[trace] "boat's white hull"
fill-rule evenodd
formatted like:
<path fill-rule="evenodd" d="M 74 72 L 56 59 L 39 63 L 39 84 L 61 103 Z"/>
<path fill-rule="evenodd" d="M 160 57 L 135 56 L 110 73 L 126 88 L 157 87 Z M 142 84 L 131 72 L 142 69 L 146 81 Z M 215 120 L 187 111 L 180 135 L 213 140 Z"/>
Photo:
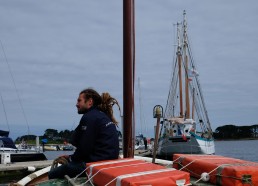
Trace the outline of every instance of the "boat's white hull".
<path fill-rule="evenodd" d="M 47 160 L 47 159 L 43 152 L 38 152 L 20 151 L 10 151 L 4 150 L 6 151 L 0 151 L 0 164 L 5 164 L 17 162 L 21 162 L 36 161 Z"/>
<path fill-rule="evenodd" d="M 212 140 L 210 140 L 204 139 L 200 137 L 201 138 L 197 138 L 195 137 L 196 140 L 199 145 L 199 146 L 201 150 L 201 154 L 215 154 L 215 146 L 213 138 Z"/>
<path fill-rule="evenodd" d="M 4 136 L 0 136 L 0 164 L 5 164 L 17 162 L 22 162 L 35 161 L 46 160 L 46 157 L 39 147 L 31 148 L 17 148 L 14 143 L 12 139 L 8 137 Z"/>
<path fill-rule="evenodd" d="M 178 155 L 179 153 L 186 154 L 214 154 L 215 152 L 215 146 L 214 141 L 215 140 L 211 139 L 202 138 L 198 136 L 191 136 L 191 137 L 187 139 L 187 141 L 179 139 L 180 138 L 164 138 L 160 139 L 157 153 L 159 156 L 172 157 L 172 155 L 177 153 Z"/>

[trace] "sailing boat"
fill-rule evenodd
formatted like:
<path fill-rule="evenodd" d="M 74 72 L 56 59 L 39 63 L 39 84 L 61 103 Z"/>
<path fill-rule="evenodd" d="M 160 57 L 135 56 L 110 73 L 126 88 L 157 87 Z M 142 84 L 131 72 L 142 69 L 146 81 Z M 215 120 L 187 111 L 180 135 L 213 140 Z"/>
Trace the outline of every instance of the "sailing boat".
<path fill-rule="evenodd" d="M 214 154 L 215 152 L 214 140 L 212 134 L 212 130 L 205 105 L 197 70 L 191 52 L 190 46 L 188 42 L 186 14 L 184 10 L 182 24 L 177 23 L 177 43 L 176 56 L 173 65 L 173 71 L 167 103 L 165 110 L 163 123 L 161 129 L 157 155 L 166 157 L 176 153 L 199 154 Z"/>
<path fill-rule="evenodd" d="M 8 128 L 8 131 L 0 129 L 0 164 L 8 164 L 16 162 L 20 162 L 37 161 L 45 160 L 47 159 L 43 152 L 42 151 L 39 146 L 39 139 L 37 136 L 36 141 L 37 145 L 34 148 L 27 146 L 27 144 L 23 141 L 17 148 L 13 140 L 9 136 L 9 124 L 7 116 L 3 98 L 1 93 L 0 91 L 1 104 L 2 104 L 5 117 Z M 14 78 L 11 72 L 9 64 L 8 64 L 6 56 L 4 56 L 5 58 L 6 64 L 7 62 L 9 72 L 10 72 L 13 83 L 16 90 L 16 93 L 18 93 L 15 83 Z M 19 95 L 17 94 L 22 111 L 26 121 L 27 123 L 27 119 L 21 103 Z M 3 45 L 0 39 L 0 44 L 2 49 L 4 53 L 5 54 Z M 28 122 L 27 125 L 28 127 Z"/>
<path fill-rule="evenodd" d="M 46 156 L 44 154 L 40 149 L 38 145 L 36 148 L 28 148 L 30 147 L 24 148 L 17 148 L 15 145 L 15 144 L 12 139 L 7 135 L 9 135 L 9 131 L 6 131 L 0 130 L 0 164 L 7 164 L 19 162 L 38 161 L 47 160 Z"/>
<path fill-rule="evenodd" d="M 18 149 L 16 146 L 13 140 L 9 136 L 9 131 L 0 130 L 0 164 L 8 164 L 18 162 L 38 161 L 45 160 L 47 159 L 43 152 L 42 151 L 39 146 L 39 139 L 37 136 L 36 143 L 37 144 L 35 148 L 32 148 L 24 144 L 25 145 L 18 146 Z M 1 96 L 1 100 L 5 111 L 5 109 L 2 97 Z M 7 122 L 7 116 L 5 114 Z"/>

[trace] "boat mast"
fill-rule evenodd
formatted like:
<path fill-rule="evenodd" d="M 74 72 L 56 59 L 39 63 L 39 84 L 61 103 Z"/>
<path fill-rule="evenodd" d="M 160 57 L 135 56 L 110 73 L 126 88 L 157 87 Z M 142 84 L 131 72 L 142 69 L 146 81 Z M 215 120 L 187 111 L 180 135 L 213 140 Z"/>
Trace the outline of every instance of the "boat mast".
<path fill-rule="evenodd" d="M 195 100 L 195 88 L 193 88 L 193 92 L 192 101 L 192 118 L 194 121 L 194 112 L 195 108 L 194 110 Z"/>
<path fill-rule="evenodd" d="M 184 54 L 185 70 L 185 97 L 186 111 L 185 116 L 186 118 L 190 118 L 190 108 L 189 91 L 189 79 L 188 74 L 189 76 L 188 71 L 188 60 L 187 49 L 188 45 L 187 38 L 186 28 L 187 30 L 186 16 L 186 12 L 184 9 L 183 16 L 184 16 L 183 23 L 183 42 L 184 42 L 183 46 Z"/>
<path fill-rule="evenodd" d="M 143 125 L 142 110 L 142 106 L 141 93 L 140 78 L 139 76 L 138 79 L 138 84 L 139 96 L 139 100 L 140 114 L 140 133 L 143 134 L 142 126 L 143 128 L 142 124 Z M 146 131 L 145 132 L 146 134 Z"/>
<path fill-rule="evenodd" d="M 123 0 L 123 117 L 123 154 L 125 158 L 134 156 L 134 148 L 133 137 L 134 133 L 133 128 L 134 98 L 133 90 L 134 85 L 133 81 L 134 73 L 133 69 L 134 53 L 134 0 Z"/>
<path fill-rule="evenodd" d="M 183 97 L 182 82 L 182 60 L 181 49 L 180 38 L 180 34 L 179 23 L 177 23 L 177 37 L 178 43 L 177 52 L 178 64 L 178 68 L 179 84 L 179 90 L 180 106 L 180 117 L 183 117 Z"/>

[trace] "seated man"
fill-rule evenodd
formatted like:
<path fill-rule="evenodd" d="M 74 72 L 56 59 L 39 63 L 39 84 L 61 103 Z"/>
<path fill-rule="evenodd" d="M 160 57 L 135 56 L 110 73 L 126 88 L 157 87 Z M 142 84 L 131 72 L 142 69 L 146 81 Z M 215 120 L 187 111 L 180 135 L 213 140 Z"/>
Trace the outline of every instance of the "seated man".
<path fill-rule="evenodd" d="M 61 156 L 66 159 L 68 163 L 55 168 L 50 171 L 48 175 L 49 179 L 58 178 L 63 178 L 66 174 L 70 177 L 74 177 L 82 172 L 86 167 L 85 163 L 106 160 L 117 159 L 119 155 L 119 144 L 118 133 L 116 129 L 117 122 L 114 117 L 112 107 L 115 104 L 117 104 L 119 108 L 118 102 L 107 93 L 103 93 L 101 97 L 95 90 L 89 88 L 82 91 L 79 95 L 76 106 L 78 110 L 78 114 L 83 114 L 79 124 L 76 128 L 74 133 L 72 137 L 72 143 L 76 148 L 75 152 L 71 155 Z"/>

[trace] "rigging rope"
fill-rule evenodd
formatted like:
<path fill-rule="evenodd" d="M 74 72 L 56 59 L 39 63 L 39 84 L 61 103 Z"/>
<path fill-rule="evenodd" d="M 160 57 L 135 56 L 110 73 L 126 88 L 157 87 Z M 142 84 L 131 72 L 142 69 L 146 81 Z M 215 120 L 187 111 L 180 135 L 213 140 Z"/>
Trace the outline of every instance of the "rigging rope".
<path fill-rule="evenodd" d="M 180 55 L 181 56 L 187 55 L 184 53 L 188 53 L 189 59 L 189 63 L 190 67 L 186 66 L 186 63 L 183 57 L 182 62 L 182 64 L 184 68 L 184 73 L 187 79 L 189 79 L 189 71 L 188 73 L 189 68 L 196 69 L 190 46 L 188 44 L 189 38 L 185 31 L 182 33 L 184 37 L 179 37 L 178 35 L 178 40 L 179 42 L 180 38 L 185 39 L 182 41 L 183 45 L 187 47 L 187 50 L 183 50 L 181 47 L 180 43 L 178 43 L 177 50 L 177 55 L 174 56 L 174 60 L 173 69 L 172 71 L 174 75 L 172 76 L 171 81 L 165 112 L 165 117 L 167 118 L 173 116 L 175 116 L 175 111 L 174 109 L 177 103 L 177 92 L 176 92 L 178 84 L 178 76 L 176 75 L 178 70 L 178 60 L 176 56 Z M 204 99 L 201 89 L 200 83 L 198 78 L 196 75 L 190 78 L 193 80 L 189 84 L 190 92 L 190 97 L 195 99 L 194 105 L 195 111 L 197 115 L 198 120 L 196 120 L 200 127 L 203 132 L 207 131 L 211 131 L 210 121 L 209 120 L 207 110 L 205 106 Z M 184 22 L 182 31 L 186 29 L 186 26 Z M 192 91 L 194 87 L 196 87 L 194 92 Z"/>
<path fill-rule="evenodd" d="M 5 106 L 3 100 L 2 95 L 0 92 L 1 100 L 3 107 L 4 112 L 7 125 L 9 132 L 10 130 L 9 124 L 6 111 Z"/>
<path fill-rule="evenodd" d="M 0 41 L 1 47 L 4 55 L 5 61 L 8 67 L 9 73 L 10 73 L 13 84 L 18 98 L 19 104 L 22 110 L 22 112 L 26 122 L 28 131 L 28 136 L 30 133 L 30 131 L 28 121 L 23 107 L 20 96 L 19 95 L 17 87 L 15 82 L 14 77 L 12 72 L 8 61 L 6 55 L 1 39 Z"/>

